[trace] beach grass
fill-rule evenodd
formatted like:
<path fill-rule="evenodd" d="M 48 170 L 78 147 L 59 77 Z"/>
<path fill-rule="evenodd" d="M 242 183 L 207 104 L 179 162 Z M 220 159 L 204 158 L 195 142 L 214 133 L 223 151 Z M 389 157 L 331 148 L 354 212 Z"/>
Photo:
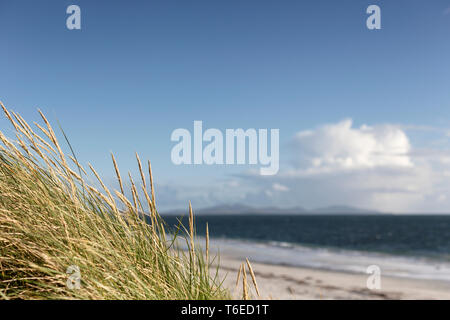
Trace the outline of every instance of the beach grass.
<path fill-rule="evenodd" d="M 73 152 L 64 153 L 52 127 L 44 115 L 39 111 L 43 121 L 33 129 L 20 115 L 8 110 L 1 104 L 4 112 L 15 130 L 16 137 L 12 141 L 0 131 L 0 299 L 229 299 L 230 295 L 218 277 L 217 267 L 211 268 L 209 244 L 205 243 L 206 253 L 195 240 L 195 226 L 192 208 L 189 203 L 189 230 L 179 228 L 169 234 L 166 225 L 157 212 L 150 161 L 145 169 L 136 153 L 136 158 L 141 180 L 136 183 L 129 174 L 126 183 L 112 154 L 112 164 L 117 176 L 118 191 L 109 189 L 91 165 L 86 168 L 79 164 Z M 180 241 L 185 242 L 188 250 L 182 250 L 179 246 Z M 125 190 L 124 185 L 130 185 L 130 191 Z M 95 179 L 90 183 L 88 177 Z"/>

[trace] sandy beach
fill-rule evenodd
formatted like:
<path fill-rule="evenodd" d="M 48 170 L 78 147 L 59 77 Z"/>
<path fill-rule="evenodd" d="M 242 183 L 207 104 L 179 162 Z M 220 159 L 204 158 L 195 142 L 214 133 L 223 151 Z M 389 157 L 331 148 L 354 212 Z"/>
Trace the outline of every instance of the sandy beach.
<path fill-rule="evenodd" d="M 444 281 L 413 279 L 385 276 L 381 276 L 381 290 L 369 290 L 366 286 L 366 280 L 369 275 L 298 267 L 280 266 L 253 262 L 252 264 L 257 280 L 262 299 L 334 299 L 402 299 L 410 300 L 419 299 L 450 299 L 450 283 Z M 236 278 L 239 266 L 242 261 L 232 257 L 222 255 L 220 260 L 220 276 L 226 276 L 224 284 L 232 293 L 234 298 L 242 298 L 242 280 L 236 288 Z M 252 298 L 256 299 L 257 295 L 248 277 L 249 285 Z"/>
<path fill-rule="evenodd" d="M 242 276 L 237 286 L 236 281 L 239 268 L 247 257 L 250 261 L 256 277 L 260 293 L 260 299 L 314 300 L 318 299 L 339 300 L 343 299 L 398 300 L 450 300 L 450 266 L 448 262 L 418 258 L 406 257 L 345 250 L 333 250 L 322 248 L 310 248 L 302 246 L 288 247 L 281 247 L 271 244 L 229 239 L 216 239 L 211 239 L 212 257 L 216 256 L 213 265 L 217 265 L 216 255 L 220 255 L 219 266 L 219 278 L 224 279 L 224 286 L 228 288 L 234 299 L 242 299 Z M 369 289 L 366 282 L 371 274 L 365 273 L 369 265 L 378 265 L 380 269 L 380 289 Z M 249 274 L 247 278 L 251 298 L 258 299 Z M 201 245 L 204 240 L 200 237 L 197 245 Z"/>

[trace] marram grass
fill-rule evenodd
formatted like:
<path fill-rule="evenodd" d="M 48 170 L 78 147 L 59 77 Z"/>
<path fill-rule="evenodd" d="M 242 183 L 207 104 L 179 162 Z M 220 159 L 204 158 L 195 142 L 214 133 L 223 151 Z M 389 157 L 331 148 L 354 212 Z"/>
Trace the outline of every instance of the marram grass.
<path fill-rule="evenodd" d="M 123 179 L 113 155 L 112 160 L 118 180 L 119 190 L 109 190 L 94 169 L 89 164 L 89 170 L 97 180 L 98 188 L 87 182 L 88 173 L 78 162 L 74 156 L 65 155 L 50 124 L 41 112 L 44 125 L 36 124 L 38 135 L 20 115 L 9 111 L 0 103 L 6 116 L 15 128 L 16 140 L 8 140 L 0 130 L 0 299 L 227 299 L 231 296 L 223 287 L 216 268 L 210 269 L 208 235 L 204 252 L 195 241 L 194 218 L 189 204 L 189 229 L 175 236 L 166 236 L 163 219 L 157 213 L 150 162 L 146 170 L 136 154 L 141 181 L 135 183 L 129 174 L 130 196 L 126 196 Z M 185 242 L 189 250 L 182 250 L 176 245 L 180 240 Z M 147 223 L 142 218 L 144 213 L 148 215 Z M 248 298 L 246 282 L 244 297 Z M 74 280 L 73 270 L 79 270 Z"/>

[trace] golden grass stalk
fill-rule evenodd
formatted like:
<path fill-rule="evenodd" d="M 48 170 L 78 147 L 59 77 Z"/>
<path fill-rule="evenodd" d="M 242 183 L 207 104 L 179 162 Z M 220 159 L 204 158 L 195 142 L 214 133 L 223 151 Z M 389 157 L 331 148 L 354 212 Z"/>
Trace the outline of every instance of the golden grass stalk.
<path fill-rule="evenodd" d="M 259 289 L 257 284 L 256 277 L 254 273 L 253 269 L 247 257 L 246 260 L 246 261 L 248 268 L 249 269 L 253 284 L 255 288 L 256 292 L 258 296 L 259 298 L 260 296 Z"/>
<path fill-rule="evenodd" d="M 148 162 L 149 172 L 150 184 L 151 188 L 152 204 L 155 211 L 156 205 L 155 194 L 153 180 L 153 176 L 151 167 L 151 163 L 149 159 Z"/>
<path fill-rule="evenodd" d="M 208 275 L 209 273 L 209 239 L 209 230 L 208 223 L 206 223 L 206 232 L 205 243 L 206 249 L 205 247 L 206 259 L 206 271 Z"/>
<path fill-rule="evenodd" d="M 238 287 L 240 278 L 242 272 L 242 268 L 243 264 L 241 264 L 238 271 L 236 282 L 236 288 Z"/>
<path fill-rule="evenodd" d="M 193 212 L 190 200 L 189 203 L 189 233 L 190 247 L 191 255 L 193 258 L 195 250 L 194 239 L 194 221 Z M 193 268 L 195 268 L 195 260 L 192 261 Z"/>
<path fill-rule="evenodd" d="M 141 162 L 137 152 L 135 153 L 138 165 L 139 172 L 141 177 L 142 183 L 144 188 L 146 188 L 146 182 L 144 174 L 142 168 Z"/>
<path fill-rule="evenodd" d="M 111 155 L 112 159 L 116 174 L 119 184 L 121 193 L 124 194 L 124 190 L 122 181 L 119 169 L 117 163 L 113 154 L 112 152 Z"/>
<path fill-rule="evenodd" d="M 249 300 L 248 291 L 248 287 L 246 271 L 245 265 L 243 262 L 242 267 L 242 275 L 243 275 L 242 279 L 243 283 L 242 282 L 243 288 L 243 300 Z"/>

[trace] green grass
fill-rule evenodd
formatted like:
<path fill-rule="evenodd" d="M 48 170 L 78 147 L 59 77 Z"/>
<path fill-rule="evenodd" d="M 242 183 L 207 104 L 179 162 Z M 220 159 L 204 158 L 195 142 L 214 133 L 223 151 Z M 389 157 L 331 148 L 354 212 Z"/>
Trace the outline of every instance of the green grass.
<path fill-rule="evenodd" d="M 173 236 L 167 237 L 164 222 L 157 212 L 150 163 L 145 171 L 136 154 L 141 181 L 135 183 L 129 175 L 130 195 L 127 199 L 122 178 L 114 158 L 113 163 L 117 175 L 119 190 L 109 190 L 91 166 L 89 175 L 73 156 L 64 154 L 53 130 L 45 116 L 41 114 L 44 124 L 34 131 L 19 115 L 9 111 L 1 104 L 4 111 L 16 131 L 16 140 L 11 141 L 0 132 L 0 237 L 0 299 L 227 299 L 231 296 L 222 286 L 216 270 L 210 270 L 209 252 L 201 249 L 195 241 L 194 218 L 190 207 L 189 230 L 180 230 L 174 242 Z M 73 274 L 66 273 L 71 265 L 80 269 L 80 289 L 71 288 Z M 93 175 L 97 180 L 98 189 L 88 183 L 86 177 Z M 185 252 L 176 245 L 180 241 L 186 241 L 188 248 Z M 142 218 L 145 211 L 152 223 L 145 223 Z"/>

